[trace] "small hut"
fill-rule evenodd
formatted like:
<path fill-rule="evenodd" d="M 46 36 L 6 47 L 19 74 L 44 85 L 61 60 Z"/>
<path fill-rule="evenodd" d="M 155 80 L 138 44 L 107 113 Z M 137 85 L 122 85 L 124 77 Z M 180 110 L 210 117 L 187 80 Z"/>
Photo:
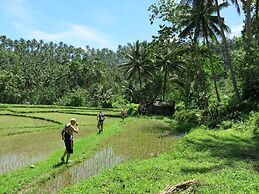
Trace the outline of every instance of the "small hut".
<path fill-rule="evenodd" d="M 163 101 L 157 100 L 159 101 L 154 101 L 151 105 L 147 107 L 147 112 L 148 114 L 159 115 L 172 116 L 174 114 L 175 110 L 175 101 Z"/>

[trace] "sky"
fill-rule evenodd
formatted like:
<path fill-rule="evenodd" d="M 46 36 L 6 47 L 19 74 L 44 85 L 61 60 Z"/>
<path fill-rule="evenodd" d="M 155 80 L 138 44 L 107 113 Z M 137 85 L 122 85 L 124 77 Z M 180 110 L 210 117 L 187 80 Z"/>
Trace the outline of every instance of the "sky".
<path fill-rule="evenodd" d="M 14 39 L 32 39 L 34 38 L 38 40 L 42 39 L 46 42 L 52 41 L 58 43 L 61 41 L 69 45 L 85 48 L 86 44 L 92 48 L 108 48 L 115 51 L 119 45 L 125 45 L 130 42 L 134 42 L 137 40 L 142 40 L 152 41 L 152 35 L 156 35 L 159 28 L 159 21 L 154 22 L 151 26 L 149 19 L 150 12 L 148 10 L 149 6 L 157 0 L 0 0 L 0 35 L 5 35 L 9 38 Z M 244 17 L 237 14 L 234 7 L 232 6 L 223 11 L 226 23 L 231 28 L 232 33 L 227 36 L 231 37 L 240 35 L 242 29 Z"/>

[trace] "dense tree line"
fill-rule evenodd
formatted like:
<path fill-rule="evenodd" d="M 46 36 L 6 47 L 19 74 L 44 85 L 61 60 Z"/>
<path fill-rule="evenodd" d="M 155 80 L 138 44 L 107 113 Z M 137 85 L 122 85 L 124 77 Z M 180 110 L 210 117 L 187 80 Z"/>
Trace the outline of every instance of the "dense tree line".
<path fill-rule="evenodd" d="M 97 50 L 88 48 L 84 49 L 69 46 L 61 42 L 58 44 L 51 42 L 46 44 L 42 41 L 32 40 L 26 40 L 22 39 L 13 41 L 1 35 L 1 55 L 0 62 L 1 72 L 0 74 L 1 102 L 6 103 L 19 103 L 42 104 L 51 104 L 55 103 L 77 105 L 81 105 L 85 104 L 84 99 L 95 103 L 96 99 L 100 95 L 104 96 L 111 88 L 115 91 L 115 87 L 118 81 L 117 73 L 113 69 L 118 62 L 116 54 L 108 49 Z"/>
<path fill-rule="evenodd" d="M 129 102 L 137 103 L 141 100 L 147 105 L 158 99 L 165 100 L 175 100 L 186 108 L 194 107 L 206 110 L 215 109 L 223 105 L 229 106 L 230 104 L 241 105 L 244 101 L 255 105 L 259 98 L 259 57 L 258 44 L 259 40 L 258 9 L 258 1 L 244 1 L 241 5 L 236 1 L 225 1 L 219 5 L 219 1 L 188 0 L 177 3 L 171 0 L 160 0 L 150 6 L 149 10 L 151 14 L 150 21 L 152 23 L 160 19 L 160 29 L 157 36 L 153 36 L 153 41 L 149 42 L 137 40 L 124 46 L 120 45 L 115 52 L 108 49 L 77 48 L 61 43 L 57 44 L 52 42 L 46 43 L 41 40 L 12 40 L 4 36 L 0 36 L 0 103 L 9 103 L 52 104 L 98 106 L 109 107 L 122 105 Z M 229 27 L 224 23 L 224 19 L 221 15 L 221 11 L 231 3 L 235 5 L 238 12 L 244 11 L 246 17 L 242 36 L 238 38 L 227 39 L 225 33 L 230 31 Z"/>

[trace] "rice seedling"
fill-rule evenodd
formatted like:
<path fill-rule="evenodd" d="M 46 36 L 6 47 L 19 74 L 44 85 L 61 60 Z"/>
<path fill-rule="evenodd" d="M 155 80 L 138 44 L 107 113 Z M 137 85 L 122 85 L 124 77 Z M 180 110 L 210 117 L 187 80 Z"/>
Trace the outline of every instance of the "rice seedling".
<path fill-rule="evenodd" d="M 72 114 L 58 113 L 54 113 L 50 112 L 52 113 L 29 113 L 26 115 L 33 116 L 37 116 L 42 117 L 48 119 L 52 119 L 58 121 L 59 121 L 65 124 L 72 118 L 76 118 L 79 122 L 79 126 L 96 126 L 97 121 L 96 116 L 82 115 Z M 104 125 L 107 125 L 115 121 L 113 120 L 120 119 L 118 118 L 110 118 L 106 117 L 106 119 Z M 97 111 L 96 114 L 97 116 Z"/>
<path fill-rule="evenodd" d="M 43 131 L 37 131 L 38 128 L 31 128 L 31 130 L 35 132 L 31 133 L 18 134 L 10 136 L 0 137 L 1 144 L 5 145 L 0 147 L 0 169 L 1 167 L 0 173 L 11 171 L 26 165 L 31 164 L 35 162 L 43 159 L 54 151 L 60 149 L 64 147 L 64 143 L 61 139 L 60 132 L 63 126 L 59 126 L 52 129 L 47 129 Z M 85 127 L 87 126 L 81 128 L 79 134 L 75 135 L 75 139 L 79 139 L 90 134 L 95 132 L 95 128 L 91 127 Z"/>
<path fill-rule="evenodd" d="M 14 116 L 4 115 L 0 115 L 1 122 L 0 123 L 0 131 L 1 129 L 10 128 L 18 128 L 35 127 L 33 128 L 45 126 L 52 124 L 48 121 L 47 121 L 36 119 L 22 117 Z"/>
<path fill-rule="evenodd" d="M 157 156 L 162 153 L 173 150 L 174 145 L 178 138 L 173 136 L 169 132 L 167 136 L 164 132 L 170 130 L 169 126 L 161 121 L 153 119 L 126 119 L 123 125 L 123 131 L 119 133 L 121 129 L 118 124 L 121 118 L 106 117 L 104 128 L 105 132 L 100 135 L 93 135 L 97 131 L 96 127 L 97 121 L 95 116 L 82 115 L 57 112 L 32 112 L 28 112 L 23 115 L 34 116 L 49 119 L 63 123 L 62 125 L 57 124 L 52 126 L 47 122 L 34 127 L 30 124 L 30 120 L 34 122 L 38 119 L 8 116 L 14 118 L 13 122 L 18 124 L 16 129 L 15 123 L 13 130 L 23 130 L 21 131 L 31 130 L 30 133 L 17 133 L 11 136 L 4 136 L 0 137 L 0 142 L 7 146 L 0 147 L 0 163 L 1 173 L 9 175 L 22 174 L 26 179 L 20 187 L 21 191 L 30 192 L 30 189 L 26 190 L 26 185 L 31 185 L 32 190 L 41 186 L 42 192 L 57 191 L 68 185 L 73 184 L 97 174 L 104 169 L 110 168 L 119 163 L 125 160 L 138 159 L 143 159 Z M 64 147 L 63 141 L 61 140 L 60 131 L 62 128 L 72 117 L 78 118 L 80 131 L 75 137 L 76 151 L 72 158 L 77 162 L 68 168 L 53 168 L 53 163 L 59 159 Z M 0 179 L 5 180 L 9 180 L 11 186 L 5 186 L 5 191 L 14 191 L 16 187 L 16 182 L 20 182 L 19 177 L 15 180 L 10 181 L 9 178 L 2 176 Z M 49 180 L 44 179 L 48 173 L 52 174 Z M 24 166 L 28 167 L 33 164 L 33 170 L 28 170 L 31 168 L 20 168 Z M 29 124 L 25 125 L 21 118 L 27 120 Z"/>
<path fill-rule="evenodd" d="M 119 163 L 120 163 L 125 160 L 125 157 L 118 155 L 116 155 L 111 147 L 108 148 L 96 153 L 93 157 L 80 163 L 77 165 L 71 167 L 52 178 L 40 186 L 39 190 L 43 193 L 55 193 L 59 191 L 60 189 L 65 187 L 76 183 L 87 178 L 95 175 L 99 172 L 107 168 L 110 168 Z"/>
<path fill-rule="evenodd" d="M 126 156 L 131 159 L 145 159 L 157 156 L 163 153 L 172 151 L 174 148 L 176 143 L 179 138 L 178 136 L 171 135 L 169 125 L 163 122 L 158 120 L 148 119 L 139 119 L 141 120 L 136 120 L 132 123 L 125 124 L 123 127 L 124 128 L 123 132 L 119 134 L 114 137 L 111 137 L 105 140 L 102 144 L 103 147 L 108 146 L 112 147 L 117 153 Z"/>

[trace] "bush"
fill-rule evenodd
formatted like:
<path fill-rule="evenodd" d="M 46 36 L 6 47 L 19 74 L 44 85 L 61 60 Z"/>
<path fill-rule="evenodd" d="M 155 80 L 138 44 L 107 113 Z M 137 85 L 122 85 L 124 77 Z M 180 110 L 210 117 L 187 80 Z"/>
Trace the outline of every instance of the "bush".
<path fill-rule="evenodd" d="M 88 98 L 89 96 L 87 92 L 83 89 L 78 89 L 76 90 L 75 90 L 70 93 L 65 94 L 63 97 L 58 100 L 57 104 L 61 105 L 70 106 L 86 106 L 87 104 Z"/>
<path fill-rule="evenodd" d="M 201 124 L 202 118 L 202 113 L 200 110 L 196 109 L 191 109 L 193 110 L 181 110 L 176 112 L 171 123 L 171 126 L 177 130 L 177 131 L 182 133 L 190 131 L 190 129 L 194 128 L 195 127 L 200 124 Z"/>
<path fill-rule="evenodd" d="M 125 108 L 128 102 L 126 99 L 119 95 L 117 95 L 113 97 L 112 100 L 113 104 L 112 102 L 112 107 L 117 108 Z"/>
<path fill-rule="evenodd" d="M 138 115 L 138 104 L 129 104 L 131 105 L 127 105 L 128 109 L 127 111 L 127 115 L 131 116 L 135 116 Z"/>

